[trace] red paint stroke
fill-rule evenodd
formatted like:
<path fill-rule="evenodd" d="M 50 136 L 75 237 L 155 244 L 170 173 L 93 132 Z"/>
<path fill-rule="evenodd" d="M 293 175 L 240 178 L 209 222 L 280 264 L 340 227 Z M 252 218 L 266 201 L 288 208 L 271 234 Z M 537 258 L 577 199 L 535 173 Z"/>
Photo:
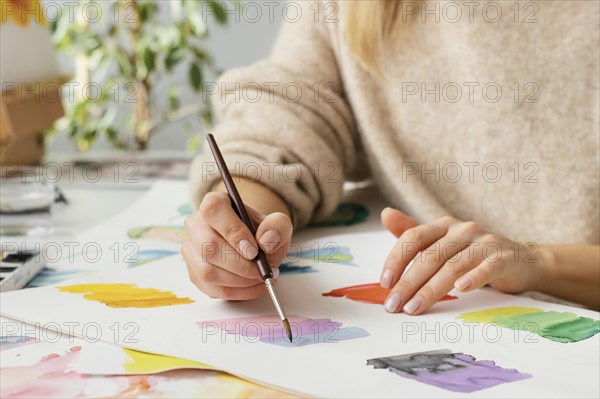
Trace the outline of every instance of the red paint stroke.
<path fill-rule="evenodd" d="M 321 294 L 324 296 L 339 297 L 344 297 L 354 301 L 372 304 L 379 304 L 383 305 L 386 299 L 390 293 L 391 289 L 382 288 L 379 283 L 371 283 L 369 284 L 357 285 L 335 289 L 329 292 Z M 446 295 L 439 301 L 453 300 L 457 299 L 457 296 Z"/>
<path fill-rule="evenodd" d="M 47 361 L 53 359 L 59 358 L 61 356 L 57 355 L 59 354 L 53 353 L 42 358 L 41 361 Z"/>

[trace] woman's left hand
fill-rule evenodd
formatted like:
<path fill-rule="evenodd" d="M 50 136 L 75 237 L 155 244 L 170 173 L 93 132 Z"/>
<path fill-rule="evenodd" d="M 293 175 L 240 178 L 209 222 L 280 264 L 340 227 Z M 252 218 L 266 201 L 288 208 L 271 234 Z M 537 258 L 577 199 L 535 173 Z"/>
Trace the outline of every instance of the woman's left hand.
<path fill-rule="evenodd" d="M 537 265 L 541 261 L 537 245 L 533 243 L 522 244 L 486 230 L 473 221 L 465 222 L 449 217 L 444 217 L 431 223 L 420 225 L 413 219 L 398 210 L 387 208 L 381 214 L 382 224 L 399 239 L 385 261 L 381 277 L 381 287 L 386 288 L 393 288 L 385 303 L 385 309 L 390 313 L 402 311 L 411 314 L 421 314 L 454 288 L 462 292 L 468 292 L 488 284 L 494 288 L 507 293 L 515 293 L 529 290 L 535 280 Z M 409 263 L 414 260 L 412 266 L 404 273 Z"/>

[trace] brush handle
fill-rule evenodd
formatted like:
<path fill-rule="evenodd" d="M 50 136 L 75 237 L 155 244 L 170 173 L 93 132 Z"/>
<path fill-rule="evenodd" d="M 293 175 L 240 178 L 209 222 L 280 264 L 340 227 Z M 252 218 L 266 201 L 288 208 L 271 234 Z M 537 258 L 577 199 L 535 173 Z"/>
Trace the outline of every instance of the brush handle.
<path fill-rule="evenodd" d="M 232 207 L 237 215 L 249 229 L 252 236 L 256 236 L 256 228 L 245 207 L 233 180 L 230 174 L 224 159 L 216 142 L 212 134 L 207 134 L 207 140 L 230 198 Z M 256 264 L 261 278 L 263 281 L 269 278 L 273 278 L 273 274 L 272 269 L 265 254 L 259 246 L 258 249 L 258 254 L 253 260 Z"/>

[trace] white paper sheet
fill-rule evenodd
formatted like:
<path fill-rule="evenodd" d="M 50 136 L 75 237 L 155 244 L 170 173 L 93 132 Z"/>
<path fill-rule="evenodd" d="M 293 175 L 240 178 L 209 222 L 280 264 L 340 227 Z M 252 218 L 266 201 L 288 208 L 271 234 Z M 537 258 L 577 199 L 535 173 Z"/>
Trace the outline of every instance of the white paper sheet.
<path fill-rule="evenodd" d="M 316 396 L 385 396 L 458 397 L 462 395 L 398 376 L 385 370 L 376 370 L 366 364 L 367 359 L 439 349 L 448 349 L 474 356 L 479 360 L 492 360 L 504 368 L 514 368 L 533 375 L 531 379 L 503 384 L 477 392 L 477 396 L 596 396 L 599 353 L 598 336 L 577 343 L 561 344 L 539 337 L 533 342 L 524 342 L 529 337 L 526 333 L 499 328 L 484 328 L 483 324 L 471 325 L 472 332 L 456 317 L 463 312 L 503 306 L 527 306 L 550 310 L 570 311 L 598 320 L 598 313 L 504 295 L 487 289 L 461 296 L 456 300 L 438 303 L 428 314 L 417 317 L 400 314 L 387 314 L 380 305 L 359 303 L 342 298 L 323 297 L 322 294 L 336 288 L 375 281 L 378 273 L 374 270 L 315 264 L 320 272 L 280 277 L 279 291 L 288 313 L 316 318 L 327 318 L 368 331 L 370 336 L 331 343 L 323 343 L 292 348 L 278 346 L 219 332 L 200 329 L 196 322 L 274 314 L 269 298 L 248 302 L 229 302 L 211 299 L 201 293 L 188 281 L 186 267 L 177 256 L 149 264 L 141 269 L 104 278 L 97 283 L 128 283 L 174 292 L 179 298 L 191 298 L 195 303 L 146 309 L 111 308 L 102 303 L 83 299 L 82 295 L 62 292 L 53 286 L 2 295 L 2 314 L 31 322 L 36 321 L 47 327 L 66 330 L 69 325 L 76 334 L 141 350 L 202 362 L 247 378 L 293 391 Z M 382 254 L 372 257 L 380 262 Z M 166 279 L 164 270 L 170 270 Z"/>

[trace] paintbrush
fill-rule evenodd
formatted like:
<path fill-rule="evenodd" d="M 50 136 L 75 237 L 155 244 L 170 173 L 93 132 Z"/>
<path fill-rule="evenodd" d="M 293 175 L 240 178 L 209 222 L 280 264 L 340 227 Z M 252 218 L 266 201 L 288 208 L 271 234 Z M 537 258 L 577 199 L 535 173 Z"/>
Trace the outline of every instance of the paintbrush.
<path fill-rule="evenodd" d="M 237 215 L 244 223 L 248 228 L 254 237 L 256 234 L 256 229 L 253 222 L 249 216 L 221 153 L 215 140 L 212 134 L 208 134 L 207 139 L 214 158 L 217 165 L 231 201 L 231 205 Z M 292 342 L 292 336 L 290 324 L 277 294 L 274 283 L 272 269 L 265 254 L 259 246 L 257 256 L 253 259 L 258 269 L 261 278 L 264 282 L 284 327 L 290 342 Z"/>

